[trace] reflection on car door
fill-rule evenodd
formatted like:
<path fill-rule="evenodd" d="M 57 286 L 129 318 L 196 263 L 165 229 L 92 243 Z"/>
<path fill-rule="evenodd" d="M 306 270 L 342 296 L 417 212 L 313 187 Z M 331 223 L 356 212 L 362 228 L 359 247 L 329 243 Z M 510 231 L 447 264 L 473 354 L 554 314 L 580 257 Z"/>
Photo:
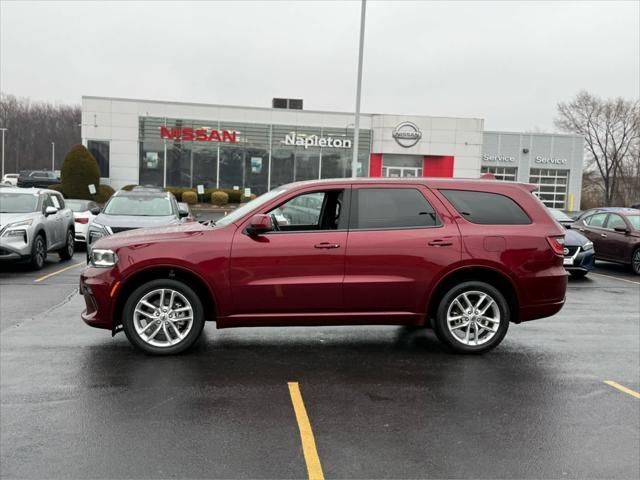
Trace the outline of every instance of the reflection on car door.
<path fill-rule="evenodd" d="M 607 231 L 604 227 L 608 213 L 598 213 L 587 217 L 583 219 L 582 224 L 578 227 L 578 231 L 586 236 L 594 245 L 595 253 L 597 257 L 604 257 L 604 241 L 607 237 Z"/>
<path fill-rule="evenodd" d="M 372 314 L 384 312 L 393 313 L 398 322 L 418 322 L 426 312 L 426 296 L 438 274 L 461 258 L 460 237 L 457 225 L 443 222 L 438 210 L 444 210 L 443 205 L 425 186 L 408 184 L 353 185 L 349 234 L 346 259 L 344 293 L 347 312 L 371 312 L 369 323 L 389 323 L 389 318 L 381 315 L 377 318 Z"/>
<path fill-rule="evenodd" d="M 347 233 L 346 228 L 346 218 L 341 218 L 342 207 L 348 195 L 348 190 L 339 189 L 328 192 L 316 190 L 285 200 L 283 204 L 270 212 L 275 221 L 290 213 L 280 230 L 256 236 L 248 235 L 244 227 L 238 229 L 234 236 L 231 253 L 230 278 L 234 316 L 253 317 L 258 325 L 261 317 L 267 325 L 271 319 L 268 314 L 279 314 L 283 324 L 290 323 L 304 324 L 306 320 L 304 313 L 323 313 L 340 312 L 344 308 L 342 290 Z M 306 224 L 294 223 L 299 218 L 305 218 Z M 300 205 L 304 205 L 304 214 L 300 215 Z M 296 321 L 286 316 L 295 313 Z M 322 197 L 320 202 L 308 199 Z"/>
<path fill-rule="evenodd" d="M 602 256 L 615 260 L 629 263 L 631 258 L 631 250 L 629 236 L 623 232 L 614 231 L 617 227 L 626 229 L 630 229 L 621 215 L 610 213 L 606 222 L 606 237 L 601 242 Z"/>

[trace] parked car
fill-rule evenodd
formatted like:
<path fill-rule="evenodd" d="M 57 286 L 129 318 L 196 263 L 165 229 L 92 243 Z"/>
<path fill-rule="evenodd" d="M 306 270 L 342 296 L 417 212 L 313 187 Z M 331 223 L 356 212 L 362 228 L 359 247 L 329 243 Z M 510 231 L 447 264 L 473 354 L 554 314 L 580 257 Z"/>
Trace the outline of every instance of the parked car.
<path fill-rule="evenodd" d="M 72 211 L 66 204 L 61 194 L 52 190 L 36 189 L 25 189 L 13 187 L 8 187 L 0 190 L 0 261 L 11 262 L 27 261 L 35 270 L 43 267 L 48 252 L 56 251 L 62 260 L 69 260 L 74 255 L 74 223 Z"/>
<path fill-rule="evenodd" d="M 640 210 L 624 208 L 611 208 L 604 211 L 598 211 L 584 217 L 573 224 L 572 228 L 583 234 L 593 242 L 596 260 L 604 260 L 629 265 L 636 274 L 640 275 Z"/>
<path fill-rule="evenodd" d="M 60 178 L 53 171 L 21 171 L 17 180 L 17 187 L 24 187 L 47 188 L 53 185 L 60 183 Z"/>
<path fill-rule="evenodd" d="M 185 214 L 179 210 L 176 200 L 172 193 L 146 189 L 141 189 L 134 191 L 128 191 L 120 190 L 114 193 L 103 209 L 89 225 L 88 233 L 87 254 L 89 260 L 90 250 L 95 242 L 99 239 L 113 234 L 146 227 L 157 227 L 181 224 Z"/>
<path fill-rule="evenodd" d="M 564 255 L 564 265 L 566 270 L 574 277 L 583 277 L 594 268 L 594 247 L 592 242 L 583 235 L 570 228 L 575 221 L 561 210 L 550 208 L 549 210 L 554 218 L 564 227 L 568 229 L 565 234 Z"/>
<path fill-rule="evenodd" d="M 511 322 L 519 323 L 556 314 L 564 305 L 567 275 L 563 267 L 564 230 L 533 195 L 533 185 L 486 180 L 416 179 L 350 179 L 303 182 L 279 187 L 236 209 L 210 227 L 196 222 L 171 227 L 130 231 L 95 241 L 89 263 L 81 275 L 80 290 L 87 305 L 81 316 L 88 325 L 117 332 L 123 330 L 133 345 L 150 354 L 174 354 L 190 348 L 200 335 L 206 320 L 215 320 L 218 328 L 253 326 L 376 324 L 432 326 L 440 339 L 456 352 L 483 353 L 499 345 Z M 307 204 L 302 198 L 319 198 L 314 217 L 305 212 L 305 223 L 278 224 L 275 212 L 288 212 L 289 206 Z"/>
<path fill-rule="evenodd" d="M 101 211 L 101 209 L 97 203 L 91 200 L 77 199 L 66 199 L 66 204 L 70 207 L 73 212 L 75 227 L 75 243 L 83 243 L 86 245 L 88 234 L 89 225 Z"/>
<path fill-rule="evenodd" d="M 604 212 L 619 212 L 624 213 L 632 209 L 625 207 L 597 207 L 595 208 L 589 209 L 581 212 L 572 218 L 577 221 L 585 218 L 595 213 Z"/>
<path fill-rule="evenodd" d="M 2 177 L 2 181 L 1 183 L 5 185 L 17 186 L 17 181 L 19 174 L 6 174 Z"/>
<path fill-rule="evenodd" d="M 638 202 L 633 204 L 629 207 L 635 209 L 640 209 L 640 202 Z"/>

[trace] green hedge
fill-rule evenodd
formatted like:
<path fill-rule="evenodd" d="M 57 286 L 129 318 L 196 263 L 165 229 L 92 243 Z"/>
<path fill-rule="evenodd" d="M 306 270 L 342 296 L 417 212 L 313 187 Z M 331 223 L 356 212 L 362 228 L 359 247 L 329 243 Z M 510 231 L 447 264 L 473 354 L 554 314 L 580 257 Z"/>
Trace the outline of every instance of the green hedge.
<path fill-rule="evenodd" d="M 225 192 L 220 191 L 216 191 L 212 193 L 211 192 L 210 200 L 213 205 L 222 206 L 227 204 L 229 200 L 229 195 Z"/>
<path fill-rule="evenodd" d="M 182 201 L 190 205 L 196 204 L 198 200 L 198 197 L 196 192 L 190 191 L 185 191 L 182 195 Z"/>
<path fill-rule="evenodd" d="M 106 203 L 115 192 L 115 191 L 110 185 L 100 184 L 98 187 L 97 193 L 95 197 L 95 202 L 102 204 Z"/>
<path fill-rule="evenodd" d="M 246 203 L 256 198 L 256 195 L 254 194 L 248 195 L 250 196 L 245 196 L 243 193 L 241 196 L 241 203 Z"/>
<path fill-rule="evenodd" d="M 63 194 L 70 198 L 92 200 L 92 196 L 89 192 L 88 186 L 92 184 L 97 188 L 100 182 L 100 174 L 98 164 L 96 160 L 90 152 L 82 145 L 74 145 L 67 154 L 63 162 L 61 169 L 61 182 Z"/>

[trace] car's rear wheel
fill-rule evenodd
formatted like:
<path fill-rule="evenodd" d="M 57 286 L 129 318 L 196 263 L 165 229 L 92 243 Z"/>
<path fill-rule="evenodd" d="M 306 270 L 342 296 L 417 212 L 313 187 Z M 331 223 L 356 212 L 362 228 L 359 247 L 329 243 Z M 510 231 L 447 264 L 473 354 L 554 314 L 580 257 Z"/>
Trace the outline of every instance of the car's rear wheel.
<path fill-rule="evenodd" d="M 577 270 L 575 271 L 571 271 L 569 272 L 572 277 L 575 278 L 582 278 L 586 276 L 588 272 L 586 271 L 581 270 Z"/>
<path fill-rule="evenodd" d="M 33 241 L 31 253 L 30 263 L 33 269 L 39 270 L 43 268 L 46 258 L 47 254 L 46 243 L 44 236 L 42 234 L 38 234 Z"/>
<path fill-rule="evenodd" d="M 66 242 L 64 247 L 58 251 L 59 257 L 60 255 L 61 260 L 69 260 L 73 257 L 75 248 L 75 243 L 74 234 L 73 230 L 69 229 L 66 235 Z"/>
<path fill-rule="evenodd" d="M 156 355 L 164 355 L 175 354 L 185 351 L 193 345 L 199 337 L 204 326 L 204 312 L 202 304 L 197 295 L 192 289 L 182 282 L 171 279 L 160 279 L 146 283 L 135 289 L 126 301 L 123 312 L 123 327 L 126 335 L 132 344 L 146 353 Z"/>
<path fill-rule="evenodd" d="M 633 252 L 631 266 L 634 273 L 638 275 L 640 275 L 640 248 L 638 248 Z"/>
<path fill-rule="evenodd" d="M 484 282 L 476 281 L 468 281 L 453 287 L 443 296 L 438 306 L 435 323 L 435 330 L 439 339 L 454 351 L 461 353 L 484 353 L 496 347 L 502 340 L 507 332 L 511 316 L 510 309 L 503 295 L 493 286 Z"/>

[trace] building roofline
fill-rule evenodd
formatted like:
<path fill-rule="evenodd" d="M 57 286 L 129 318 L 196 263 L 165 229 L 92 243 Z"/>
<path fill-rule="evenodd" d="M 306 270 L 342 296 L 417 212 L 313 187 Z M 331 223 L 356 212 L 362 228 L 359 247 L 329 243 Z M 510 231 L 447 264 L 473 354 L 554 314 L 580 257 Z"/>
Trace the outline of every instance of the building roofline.
<path fill-rule="evenodd" d="M 147 103 L 194 106 L 204 107 L 227 108 L 242 110 L 250 109 L 264 111 L 281 111 L 297 113 L 332 114 L 353 116 L 355 112 L 348 112 L 325 110 L 304 110 L 280 109 L 267 107 L 232 105 L 216 104 L 196 102 L 188 102 L 159 100 L 132 98 L 83 95 L 80 99 L 91 99 Z M 381 116 L 385 115 L 400 116 L 407 116 L 431 118 L 457 118 L 484 121 L 484 118 L 476 117 L 443 116 L 439 115 L 422 115 L 398 113 L 375 113 L 361 112 L 361 115 L 370 116 Z"/>
<path fill-rule="evenodd" d="M 489 133 L 490 134 L 510 134 L 517 135 L 540 136 L 550 136 L 571 137 L 583 139 L 584 137 L 578 134 L 558 133 L 553 132 L 549 133 L 539 132 L 526 132 L 506 131 L 488 130 L 484 130 L 483 133 L 485 134 Z"/>

